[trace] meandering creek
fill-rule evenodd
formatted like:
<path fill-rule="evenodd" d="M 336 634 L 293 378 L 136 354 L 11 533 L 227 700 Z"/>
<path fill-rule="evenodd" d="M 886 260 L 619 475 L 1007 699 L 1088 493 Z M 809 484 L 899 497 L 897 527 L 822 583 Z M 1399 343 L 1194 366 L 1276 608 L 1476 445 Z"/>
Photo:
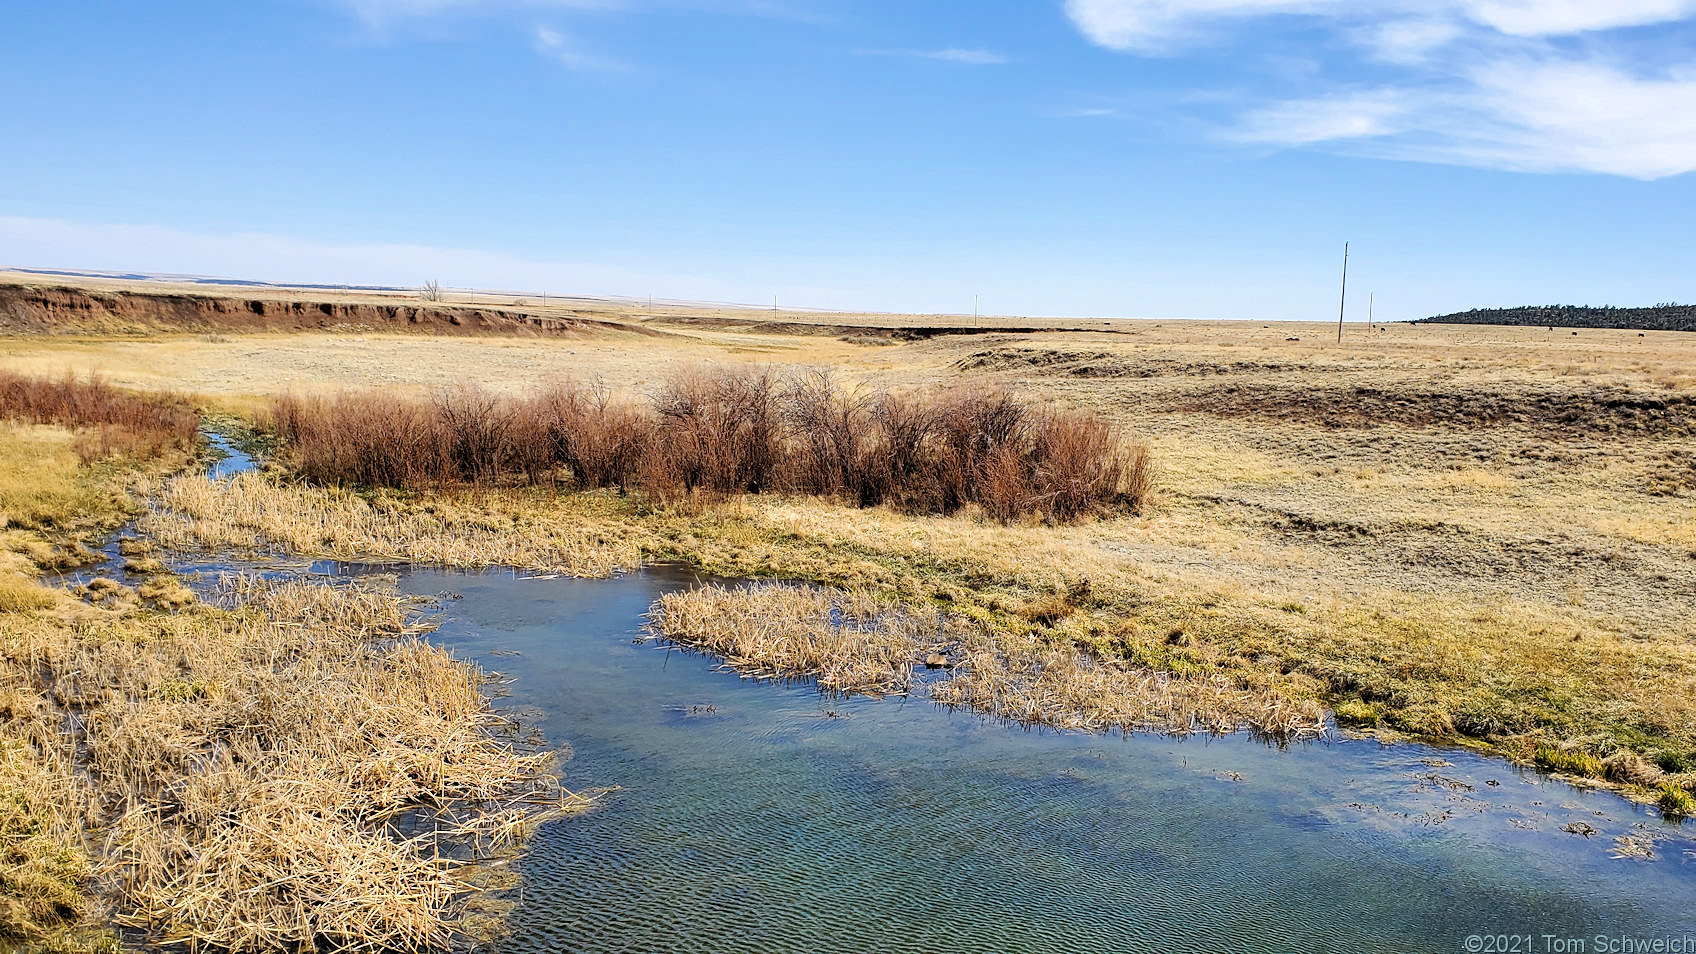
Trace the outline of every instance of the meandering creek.
<path fill-rule="evenodd" d="M 403 569 L 399 586 L 410 595 L 453 594 L 435 638 L 466 657 L 511 675 L 510 695 L 498 701 L 575 751 L 563 770 L 569 788 L 617 787 L 591 813 L 545 826 L 518 867 L 524 886 L 505 951 L 1446 951 L 1463 950 L 1468 935 L 1658 936 L 1696 930 L 1696 826 L 1676 826 L 1610 793 L 1588 791 L 1464 751 L 1341 739 L 1277 749 L 1244 737 L 1184 740 L 1029 732 L 917 702 L 825 699 L 808 686 L 746 682 L 707 659 L 639 642 L 643 613 L 660 594 L 694 582 L 686 571 L 658 568 L 615 580 L 528 579 L 519 574 Z M 1613 858 L 1622 835 L 1651 847 L 1651 859 Z M 323 563 L 320 573 L 357 570 Z"/>
<path fill-rule="evenodd" d="M 400 589 L 411 595 L 449 594 L 434 639 L 512 680 L 498 704 L 573 750 L 562 772 L 571 789 L 613 788 L 590 813 L 546 824 L 521 860 L 512 934 L 500 951 L 787 952 L 1479 951 L 1471 936 L 1530 935 L 1517 950 L 1554 950 L 1552 938 L 1617 939 L 1696 935 L 1696 824 L 1677 825 L 1608 792 L 1589 791 L 1465 751 L 1337 738 L 1279 749 L 1247 738 L 1102 737 L 1021 730 L 912 700 L 827 700 L 809 686 L 746 682 L 708 659 L 640 641 L 644 613 L 659 595 L 695 582 L 689 572 L 662 567 L 607 581 L 527 577 L 523 574 L 398 568 Z M 342 577 L 367 568 L 324 563 L 310 572 Z"/>

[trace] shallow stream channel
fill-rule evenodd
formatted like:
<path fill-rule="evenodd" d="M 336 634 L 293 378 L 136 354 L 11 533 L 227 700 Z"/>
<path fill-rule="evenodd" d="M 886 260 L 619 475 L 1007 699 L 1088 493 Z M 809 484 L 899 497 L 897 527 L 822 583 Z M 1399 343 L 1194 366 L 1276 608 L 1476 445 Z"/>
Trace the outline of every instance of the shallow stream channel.
<path fill-rule="evenodd" d="M 917 701 L 825 698 L 812 686 L 743 680 L 711 659 L 643 640 L 645 613 L 660 595 L 698 582 L 688 570 L 661 567 L 602 581 L 525 574 L 321 563 L 307 573 L 327 580 L 374 570 L 397 574 L 404 594 L 447 595 L 433 640 L 511 680 L 496 705 L 571 750 L 562 775 L 571 790 L 610 789 L 589 812 L 547 823 L 515 866 L 521 881 L 505 951 L 671 952 L 1602 951 L 1696 950 L 1696 824 L 1679 825 L 1609 792 L 1586 790 L 1470 751 L 1334 736 L 1281 748 L 1247 737 L 1098 736 L 1025 730 Z"/>

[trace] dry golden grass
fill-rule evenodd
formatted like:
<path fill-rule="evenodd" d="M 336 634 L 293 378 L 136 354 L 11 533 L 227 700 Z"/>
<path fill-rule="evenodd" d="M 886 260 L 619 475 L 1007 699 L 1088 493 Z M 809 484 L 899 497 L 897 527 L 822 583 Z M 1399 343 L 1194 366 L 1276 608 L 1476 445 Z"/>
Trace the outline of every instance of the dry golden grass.
<path fill-rule="evenodd" d="M 824 692 L 874 695 L 903 694 L 911 689 L 913 666 L 924 654 L 944 648 L 934 644 L 940 626 L 936 614 L 919 614 L 907 608 L 881 606 L 866 594 L 795 585 L 748 585 L 730 589 L 715 585 L 663 596 L 650 612 L 650 627 L 657 636 L 679 645 L 723 657 L 733 669 L 756 678 L 814 679 Z"/>
<path fill-rule="evenodd" d="M 1275 685 L 1253 685 L 1219 672 L 1178 673 L 1169 668 L 1146 666 L 1029 636 L 1013 639 L 978 639 L 963 654 L 960 674 L 930 687 L 930 697 L 943 705 L 968 708 L 1021 724 L 1091 732 L 1146 731 L 1175 734 L 1198 732 L 1221 734 L 1244 730 L 1280 739 L 1320 734 L 1325 727 L 1325 710 L 1314 699 L 1292 694 Z"/>
<path fill-rule="evenodd" d="M 92 785 L 76 771 L 72 740 L 49 732 L 40 699 L 17 681 L 9 666 L 0 676 L 0 712 L 7 725 L 0 733 L 0 938 L 32 939 L 51 936 L 88 913 L 83 887 L 91 873 L 91 862 L 84 840 L 84 828 L 93 811 Z"/>
<path fill-rule="evenodd" d="M 203 606 L 141 546 L 124 549 L 146 580 L 137 588 L 99 578 L 72 593 L 36 582 L 41 569 L 63 567 L 85 534 L 116 525 L 133 506 L 121 488 L 139 477 L 137 471 L 79 464 L 69 430 L 0 425 L 0 473 L 36 475 L 0 485 L 0 506 L 11 515 L 0 557 L 0 937 L 48 945 L 53 950 L 112 949 L 111 938 L 81 931 L 108 918 L 144 929 L 154 940 L 234 951 L 291 949 L 416 950 L 442 947 L 468 923 L 473 860 L 515 845 L 542 816 L 583 804 L 559 790 L 543 753 L 520 751 L 481 693 L 483 673 L 408 633 L 400 601 L 371 588 L 310 586 L 232 578 Z"/>
<path fill-rule="evenodd" d="M 245 952 L 327 944 L 343 950 L 423 950 L 449 942 L 469 892 L 463 860 L 518 842 L 543 813 L 575 805 L 556 788 L 545 755 L 517 752 L 487 708 L 478 670 L 407 634 L 396 599 L 353 587 L 263 583 L 238 576 L 227 582 L 215 606 L 177 613 L 65 606 L 57 613 L 9 614 L 3 646 L 8 723 L 0 780 L 17 817 L 5 819 L 9 843 L 4 901 L 35 916 L 13 921 L 27 937 L 84 912 L 83 887 L 91 868 L 116 890 L 108 902 L 118 923 L 144 928 L 154 939 Z M 79 712 L 82 726 L 74 736 L 63 729 L 65 711 Z M 422 834 L 400 838 L 389 826 L 403 818 Z"/>
<path fill-rule="evenodd" d="M 530 565 L 572 563 L 534 553 L 567 546 L 623 548 L 621 559 L 687 558 L 718 572 L 810 579 L 940 608 L 1014 636 L 1029 632 L 1156 669 L 1214 672 L 1246 686 L 1285 677 L 1293 698 L 1321 698 L 1373 716 L 1380 727 L 1472 742 L 1527 759 L 1534 741 L 1570 741 L 1601 757 L 1623 748 L 1672 762 L 1696 755 L 1696 590 L 1696 474 L 1688 410 L 1696 392 L 1696 335 L 1466 326 L 1351 327 L 1338 348 L 1333 325 L 1139 321 L 1020 334 L 996 332 L 905 341 L 761 326 L 752 312 L 575 304 L 570 307 L 664 327 L 665 338 L 589 341 L 234 336 L 219 343 L 177 337 L 125 342 L 0 341 L 0 365 L 48 371 L 103 369 L 117 384 L 186 387 L 246 406 L 292 386 L 306 392 L 369 384 L 417 394 L 469 375 L 510 394 L 559 374 L 600 375 L 613 387 L 642 392 L 669 370 L 708 360 L 756 360 L 780 366 L 830 366 L 847 385 L 919 387 L 995 383 L 1103 417 L 1148 441 L 1162 470 L 1147 514 L 1069 527 L 995 527 L 971 512 L 940 520 L 789 498 L 646 510 L 613 497 L 370 502 L 423 515 L 428 505 L 489 511 L 554 541 L 527 551 L 489 541 L 490 551 Z M 1093 596 L 1068 614 L 1036 623 L 1020 613 L 1088 579 Z M 784 321 L 847 325 L 849 316 L 783 314 Z M 861 318 L 861 324 L 960 324 L 911 317 Z M 307 552 L 325 552 L 309 532 L 278 538 Z M 390 539 L 382 553 L 426 548 Z"/>
<path fill-rule="evenodd" d="M 282 484 L 253 472 L 219 483 L 194 473 L 142 485 L 141 492 L 150 503 L 139 527 L 168 548 L 193 549 L 279 550 L 347 559 L 393 559 L 434 565 L 527 567 L 584 576 L 602 576 L 639 565 L 639 551 L 612 520 L 603 527 L 571 520 L 570 504 L 551 503 L 549 495 L 514 491 L 463 492 L 424 501 L 389 495 L 363 496 L 347 490 Z"/>
<path fill-rule="evenodd" d="M 115 879 L 117 919 L 165 941 L 191 942 L 239 952 L 328 944 L 339 948 L 419 950 L 446 944 L 467 886 L 445 846 L 471 841 L 484 848 L 513 843 L 535 819 L 537 805 L 560 804 L 542 755 L 522 755 L 497 735 L 475 668 L 405 634 L 397 602 L 378 593 L 306 584 L 268 584 L 235 577 L 219 601 L 228 608 L 185 618 L 158 617 L 139 648 L 129 639 L 85 640 L 48 664 L 59 676 L 52 691 L 63 695 L 91 682 L 128 703 L 97 706 L 87 719 L 88 763 L 107 808 L 120 813 L 107 838 L 103 867 Z M 428 819 L 425 834 L 400 839 L 386 827 L 403 816 Z"/>
<path fill-rule="evenodd" d="M 915 665 L 951 668 L 951 676 L 923 687 L 929 698 L 944 706 L 964 708 L 1021 724 L 1091 732 L 1143 730 L 1179 734 L 1201 731 L 1221 734 L 1244 729 L 1282 738 L 1318 733 L 1324 726 L 1324 710 L 1311 699 L 1290 697 L 1276 687 L 1243 685 L 1223 674 L 1199 671 L 1186 674 L 1097 653 L 1073 643 L 1028 633 L 1012 634 L 957 615 L 880 603 L 865 592 L 786 584 L 727 587 L 712 585 L 661 597 L 650 613 L 651 632 L 667 641 L 724 657 L 729 666 L 754 678 L 811 678 L 826 692 L 876 695 L 911 692 Z M 1065 600 L 1047 600 L 1031 615 L 1050 618 L 1070 612 Z"/>
<path fill-rule="evenodd" d="M 108 510 L 117 499 L 111 488 L 82 478 L 75 433 L 62 427 L 0 422 L 0 509 L 0 530 L 32 530 L 66 528 L 89 514 Z"/>

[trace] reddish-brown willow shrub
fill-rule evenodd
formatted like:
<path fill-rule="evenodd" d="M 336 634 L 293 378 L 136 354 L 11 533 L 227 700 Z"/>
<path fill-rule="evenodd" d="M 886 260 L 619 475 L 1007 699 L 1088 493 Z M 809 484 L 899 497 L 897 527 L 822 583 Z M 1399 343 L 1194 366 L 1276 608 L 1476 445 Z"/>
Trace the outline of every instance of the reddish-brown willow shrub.
<path fill-rule="evenodd" d="M 97 376 L 79 379 L 69 375 L 53 379 L 32 377 L 6 372 L 0 374 L 0 418 L 63 426 L 85 431 L 78 444 L 78 451 L 86 461 L 113 455 L 151 458 L 168 450 L 192 447 L 200 422 L 200 412 L 181 396 L 170 394 L 140 395 L 119 390 Z"/>
<path fill-rule="evenodd" d="M 1122 442 L 1112 427 L 1098 418 L 1049 410 L 1002 390 L 904 395 L 842 388 L 825 370 L 783 378 L 767 369 L 697 369 L 669 379 L 644 404 L 618 400 L 603 384 L 559 383 L 520 397 L 502 397 L 471 387 L 445 390 L 429 401 L 364 392 L 321 398 L 286 396 L 277 400 L 273 416 L 289 462 L 312 481 L 418 488 L 451 484 L 638 488 L 663 502 L 698 495 L 782 492 L 843 498 L 862 506 L 886 504 L 911 512 L 947 514 L 974 503 L 995 520 L 1010 521 L 1028 516 L 1057 521 L 1141 505 L 1151 486 L 1146 451 Z"/>

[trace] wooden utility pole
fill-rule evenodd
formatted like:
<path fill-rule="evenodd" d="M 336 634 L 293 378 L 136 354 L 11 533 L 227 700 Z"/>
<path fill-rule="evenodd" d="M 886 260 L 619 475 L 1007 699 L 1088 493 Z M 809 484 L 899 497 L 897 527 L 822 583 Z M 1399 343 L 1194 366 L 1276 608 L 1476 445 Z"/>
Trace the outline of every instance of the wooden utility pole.
<path fill-rule="evenodd" d="M 1348 255 L 1349 244 L 1345 241 L 1345 247 L 1342 272 L 1342 288 L 1339 307 L 1339 320 L 1337 341 L 1341 345 L 1343 332 L 1343 320 L 1346 303 L 1346 286 Z"/>
<path fill-rule="evenodd" d="M 1369 331 L 1375 330 L 1375 320 L 1373 316 L 1373 308 L 1375 300 L 1375 293 L 1369 293 Z"/>

